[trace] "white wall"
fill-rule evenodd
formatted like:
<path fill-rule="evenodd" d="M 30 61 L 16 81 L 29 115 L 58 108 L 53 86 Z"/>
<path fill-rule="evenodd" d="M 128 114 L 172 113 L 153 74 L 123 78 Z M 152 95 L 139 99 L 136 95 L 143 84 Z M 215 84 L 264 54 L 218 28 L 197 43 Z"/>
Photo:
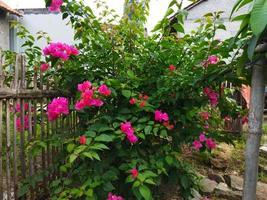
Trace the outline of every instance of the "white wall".
<path fill-rule="evenodd" d="M 35 34 L 39 31 L 43 31 L 48 33 L 51 38 L 53 42 L 61 42 L 71 44 L 73 44 L 73 35 L 74 33 L 70 25 L 67 25 L 67 20 L 62 21 L 62 17 L 61 14 L 53 14 L 49 13 L 51 14 L 25 14 L 21 20 L 22 24 L 29 30 L 31 34 Z M 37 43 L 41 48 L 45 47 L 46 43 L 45 41 L 41 41 Z M 19 49 L 23 41 L 18 40 L 17 44 Z"/>
<path fill-rule="evenodd" d="M 185 22 L 185 31 L 188 33 L 195 29 L 198 27 L 198 23 L 194 23 L 195 20 L 200 18 L 207 13 L 212 12 L 216 12 L 221 11 L 225 12 L 221 15 L 222 20 L 224 21 L 224 25 L 226 26 L 227 31 L 222 30 L 218 31 L 218 32 L 215 37 L 219 39 L 227 39 L 227 38 L 235 36 L 235 35 L 239 29 L 240 23 L 241 22 L 231 22 L 229 18 L 230 18 L 230 14 L 234 5 L 236 1 L 237 0 L 207 0 L 189 10 L 189 13 Z M 235 16 L 245 12 L 250 8 L 246 7 L 242 9 L 238 12 L 238 13 L 233 16 Z"/>

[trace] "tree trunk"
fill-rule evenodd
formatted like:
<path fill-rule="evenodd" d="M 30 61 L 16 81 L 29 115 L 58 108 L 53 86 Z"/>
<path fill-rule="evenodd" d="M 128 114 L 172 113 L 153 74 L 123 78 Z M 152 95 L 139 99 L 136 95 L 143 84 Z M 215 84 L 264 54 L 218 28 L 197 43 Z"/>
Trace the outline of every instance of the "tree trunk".
<path fill-rule="evenodd" d="M 243 200 L 256 200 L 256 192 L 258 171 L 259 153 L 259 149 L 262 132 L 262 125 L 264 106 L 265 86 L 264 67 L 267 66 L 265 60 L 262 60 L 253 66 L 251 88 L 251 95 L 249 117 L 249 133 L 247 139 L 245 158 L 245 172 L 243 194 Z"/>

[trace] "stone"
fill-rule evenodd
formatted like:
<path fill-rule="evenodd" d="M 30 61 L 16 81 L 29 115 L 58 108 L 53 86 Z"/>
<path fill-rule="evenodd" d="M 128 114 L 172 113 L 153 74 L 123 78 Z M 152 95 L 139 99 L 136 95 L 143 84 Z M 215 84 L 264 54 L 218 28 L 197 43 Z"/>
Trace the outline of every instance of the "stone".
<path fill-rule="evenodd" d="M 213 192 L 216 187 L 217 187 L 218 183 L 215 181 L 211 180 L 207 178 L 203 178 L 200 182 L 200 189 L 203 193 L 208 194 L 214 193 Z"/>
<path fill-rule="evenodd" d="M 192 191 L 193 198 L 190 200 L 202 200 L 203 199 L 201 195 L 200 196 L 199 192 L 194 189 Z"/>
<path fill-rule="evenodd" d="M 260 182 L 258 182 L 257 185 L 257 200 L 266 200 L 267 198 L 267 184 Z"/>
<path fill-rule="evenodd" d="M 260 156 L 263 157 L 267 158 L 267 144 L 266 144 L 260 147 Z"/>
<path fill-rule="evenodd" d="M 208 176 L 209 179 L 217 182 L 218 183 L 222 182 L 225 183 L 225 181 L 222 175 L 211 173 L 209 173 Z"/>
<path fill-rule="evenodd" d="M 234 191 L 229 188 L 226 183 L 219 183 L 217 187 L 215 188 L 214 192 L 215 196 L 220 198 L 224 198 L 228 200 L 241 200 L 242 198 L 242 192 L 240 191 Z"/>
<path fill-rule="evenodd" d="M 267 174 L 267 166 L 259 165 L 259 172 L 262 173 Z"/>
<path fill-rule="evenodd" d="M 230 177 L 230 185 L 228 184 L 233 190 L 242 191 L 243 189 L 243 178 L 233 175 L 228 176 Z"/>

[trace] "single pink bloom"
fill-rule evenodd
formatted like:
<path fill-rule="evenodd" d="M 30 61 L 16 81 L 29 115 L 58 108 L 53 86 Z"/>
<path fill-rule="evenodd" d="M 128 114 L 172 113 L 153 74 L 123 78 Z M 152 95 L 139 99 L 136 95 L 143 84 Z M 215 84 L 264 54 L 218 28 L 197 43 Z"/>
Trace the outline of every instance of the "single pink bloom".
<path fill-rule="evenodd" d="M 136 104 L 137 100 L 135 98 L 131 98 L 129 102 L 132 106 L 133 105 Z"/>
<path fill-rule="evenodd" d="M 26 115 L 24 117 L 24 127 L 23 131 L 26 130 L 30 129 L 29 128 L 29 117 L 30 116 Z M 22 127 L 21 126 L 21 118 L 19 117 L 20 118 L 16 118 L 16 127 L 17 131 L 21 131 Z"/>
<path fill-rule="evenodd" d="M 200 142 L 204 142 L 206 140 L 206 136 L 203 134 L 205 133 L 201 133 L 199 136 L 199 140 Z"/>
<path fill-rule="evenodd" d="M 134 167 L 131 171 L 132 176 L 133 178 L 137 178 L 137 177 L 139 174 L 138 170 L 135 168 Z"/>
<path fill-rule="evenodd" d="M 197 150 L 201 149 L 203 145 L 202 144 L 200 141 L 196 140 L 193 142 L 193 147 L 196 151 Z"/>
<path fill-rule="evenodd" d="M 47 69 L 51 66 L 47 63 L 43 63 L 42 65 L 41 63 L 40 70 L 43 72 L 47 71 Z"/>
<path fill-rule="evenodd" d="M 140 108 L 141 108 L 145 107 L 146 103 L 146 101 L 141 101 L 140 105 L 139 103 Z"/>
<path fill-rule="evenodd" d="M 163 125 L 169 130 L 170 130 L 174 129 L 174 125 L 172 123 L 171 125 L 169 121 L 165 121 L 167 122 L 163 122 Z"/>
<path fill-rule="evenodd" d="M 84 100 L 79 100 L 81 101 L 76 102 L 75 107 L 75 109 L 79 111 L 84 109 L 86 105 L 85 106 Z"/>
<path fill-rule="evenodd" d="M 81 145 L 85 145 L 86 143 L 87 138 L 85 137 L 87 136 L 83 135 L 81 137 L 80 135 L 79 141 Z"/>
<path fill-rule="evenodd" d="M 85 90 L 82 94 L 82 98 L 84 99 L 88 99 L 87 100 L 92 98 L 94 94 L 94 91 L 91 89 L 85 89 Z"/>
<path fill-rule="evenodd" d="M 98 90 L 99 93 L 105 96 L 109 96 L 111 94 L 111 90 L 104 84 L 100 86 Z"/>
<path fill-rule="evenodd" d="M 127 134 L 127 138 L 129 142 L 133 144 L 137 142 L 138 140 L 137 136 L 133 134 L 130 134 L 131 131 L 130 130 Z"/>
<path fill-rule="evenodd" d="M 169 71 L 175 71 L 176 69 L 177 68 L 173 65 L 170 65 L 169 67 Z"/>
<path fill-rule="evenodd" d="M 206 139 L 206 144 L 209 149 L 211 149 L 211 150 L 216 148 L 216 144 L 214 140 L 210 138 Z"/>
<path fill-rule="evenodd" d="M 206 124 L 202 127 L 205 129 L 209 129 L 209 124 Z"/>
<path fill-rule="evenodd" d="M 84 81 L 83 83 L 79 84 L 78 85 L 78 89 L 80 92 L 84 92 L 88 89 L 91 89 L 92 85 L 90 81 Z"/>
<path fill-rule="evenodd" d="M 219 62 L 219 58 L 216 56 L 214 55 L 212 55 L 208 57 L 208 63 L 211 64 L 217 64 Z"/>
<path fill-rule="evenodd" d="M 203 92 L 206 96 L 207 95 L 212 91 L 209 87 L 205 87 L 203 90 Z"/>
<path fill-rule="evenodd" d="M 149 96 L 148 95 L 144 95 L 143 98 L 143 100 L 146 100 L 144 101 L 148 100 Z"/>
<path fill-rule="evenodd" d="M 120 196 L 118 196 L 114 194 L 113 195 L 110 191 L 110 193 L 108 193 L 108 197 L 107 200 L 124 200 L 124 198 Z"/>
<path fill-rule="evenodd" d="M 15 112 L 19 112 L 17 113 L 21 112 L 21 110 L 20 103 L 17 103 L 15 106 Z M 26 111 L 26 113 L 29 109 L 29 105 L 30 104 L 26 103 L 24 105 L 24 111 Z"/>
<path fill-rule="evenodd" d="M 123 122 L 125 123 L 121 123 L 120 128 L 122 132 L 126 135 L 128 140 L 129 140 L 130 144 L 131 142 L 132 144 L 137 142 L 138 140 L 138 139 L 134 134 L 134 129 L 131 124 L 130 122 Z"/>
<path fill-rule="evenodd" d="M 208 120 L 209 118 L 209 112 L 201 112 L 199 113 L 203 120 Z"/>
<path fill-rule="evenodd" d="M 54 12 L 60 12 L 60 8 L 62 5 L 63 4 L 63 0 L 52 0 L 52 1 L 49 7 L 48 6 L 49 11 Z"/>
<path fill-rule="evenodd" d="M 154 117 L 155 121 L 159 121 L 160 122 L 165 121 L 169 121 L 169 117 L 167 113 L 164 113 L 159 110 L 156 110 L 154 113 Z"/>

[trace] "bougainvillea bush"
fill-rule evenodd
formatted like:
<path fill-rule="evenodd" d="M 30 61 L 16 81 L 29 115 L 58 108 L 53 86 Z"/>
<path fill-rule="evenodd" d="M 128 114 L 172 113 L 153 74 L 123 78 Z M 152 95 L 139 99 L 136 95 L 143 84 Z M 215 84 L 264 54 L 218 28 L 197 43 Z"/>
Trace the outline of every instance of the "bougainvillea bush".
<path fill-rule="evenodd" d="M 100 17 L 96 17 L 90 7 L 75 1 L 59 1 L 54 0 L 46 2 L 50 11 L 61 11 L 63 19 L 69 19 L 75 32 L 76 47 L 56 41 L 51 42 L 43 51 L 43 59 L 40 63 L 41 70 L 48 78 L 50 73 L 56 74 L 55 85 L 69 91 L 77 98 L 73 104 L 63 97 L 55 98 L 48 106 L 47 111 L 48 119 L 53 121 L 69 114 L 69 110 L 76 110 L 79 118 L 77 130 L 75 134 L 60 135 L 56 142 L 50 144 L 58 144 L 64 148 L 53 167 L 60 169 L 61 175 L 50 186 L 50 199 L 106 199 L 111 200 L 118 199 L 161 199 L 159 194 L 162 184 L 172 183 L 178 185 L 181 196 L 185 199 L 190 199 L 192 190 L 197 188 L 198 177 L 194 174 L 190 166 L 181 159 L 181 144 L 187 144 L 195 151 L 202 151 L 211 152 L 220 141 L 229 141 L 229 135 L 223 130 L 225 119 L 241 117 L 244 113 L 231 97 L 231 90 L 222 87 L 223 81 L 230 81 L 239 86 L 243 81 L 238 78 L 235 66 L 239 59 L 232 54 L 239 55 L 236 51 L 238 44 L 230 44 L 230 40 L 220 41 L 216 36 L 216 31 L 225 28 L 219 19 L 220 13 L 208 14 L 199 20 L 199 28 L 191 34 L 183 34 L 183 21 L 186 15 L 185 11 L 177 13 L 173 24 L 168 18 L 183 6 L 173 0 L 164 18 L 155 28 L 153 34 L 149 37 L 145 32 L 144 25 L 149 12 L 148 1 L 133 3 L 126 1 L 124 17 L 120 19 L 100 1 L 98 5 L 102 13 Z"/>

